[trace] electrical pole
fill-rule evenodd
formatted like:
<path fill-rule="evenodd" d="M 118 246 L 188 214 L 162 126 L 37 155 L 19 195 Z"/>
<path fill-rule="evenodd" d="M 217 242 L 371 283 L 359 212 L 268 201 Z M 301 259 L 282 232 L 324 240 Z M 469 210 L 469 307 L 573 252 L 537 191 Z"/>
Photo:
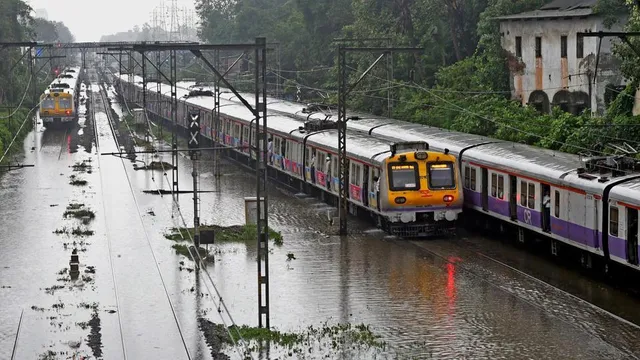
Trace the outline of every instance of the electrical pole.
<path fill-rule="evenodd" d="M 340 171 L 339 190 L 339 218 L 340 224 L 339 235 L 347 235 L 347 217 L 349 209 L 348 199 L 349 197 L 348 189 L 349 179 L 349 163 L 346 153 L 346 136 L 347 122 L 350 120 L 357 120 L 357 117 L 347 117 L 346 106 L 347 96 L 382 59 L 393 52 L 418 52 L 424 50 L 420 48 L 390 47 L 375 48 L 377 47 L 343 47 L 341 44 L 338 48 L 338 74 L 339 78 L 338 105 L 338 159 Z M 382 53 L 360 76 L 355 83 L 347 87 L 346 60 L 346 52 L 353 52 Z"/>
<path fill-rule="evenodd" d="M 268 154 L 266 150 L 267 140 L 267 135 L 266 82 L 266 38 L 256 38 L 255 59 L 255 106 L 256 142 L 258 150 L 256 158 L 256 176 L 257 180 L 256 187 L 257 206 L 258 268 L 259 327 L 270 328 L 269 301 L 268 246 L 268 239 L 269 233 L 268 229 L 267 168 Z M 260 118 L 262 118 L 262 125 L 260 126 Z"/>

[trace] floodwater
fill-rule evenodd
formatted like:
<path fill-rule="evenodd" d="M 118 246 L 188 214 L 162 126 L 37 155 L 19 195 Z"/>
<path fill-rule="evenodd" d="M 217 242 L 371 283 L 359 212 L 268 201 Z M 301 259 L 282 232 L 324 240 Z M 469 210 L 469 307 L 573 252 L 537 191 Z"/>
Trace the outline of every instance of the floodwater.
<path fill-rule="evenodd" d="M 118 151 L 103 105 L 95 72 L 91 72 L 91 105 L 87 115 L 73 131 L 39 129 L 26 138 L 24 162 L 36 167 L 9 172 L 0 177 L 0 245 L 0 359 L 10 358 L 16 343 L 15 359 L 35 359 L 49 351 L 56 353 L 51 359 L 69 359 L 76 351 L 91 358 L 130 359 L 211 359 L 211 355 L 197 324 L 197 316 L 230 324 L 229 313 L 237 324 L 257 325 L 256 244 L 217 244 L 215 261 L 207 266 L 215 290 L 202 271 L 197 279 L 191 262 L 177 254 L 163 235 L 172 226 L 192 225 L 193 208 L 191 194 L 179 195 L 179 209 L 169 196 L 149 194 L 144 190 L 170 189 L 170 172 L 134 170 L 131 160 L 96 154 Z M 615 359 L 640 357 L 640 330 L 637 309 L 640 302 L 603 285 L 496 241 L 476 237 L 412 242 L 396 240 L 353 218 L 349 222 L 351 234 L 340 239 L 327 221 L 328 205 L 272 184 L 270 188 L 269 225 L 284 234 L 284 245 L 270 248 L 270 306 L 272 327 L 286 331 L 301 331 L 311 325 L 346 323 L 367 325 L 388 344 L 375 358 Z M 244 196 L 255 196 L 252 172 L 229 162 L 222 163 L 222 177 L 215 179 L 211 160 L 201 163 L 200 188 L 215 191 L 201 194 L 201 223 L 233 226 L 244 222 Z M 81 203 L 95 212 L 95 219 L 85 226 L 79 220 L 62 218 L 68 204 Z M 179 173 L 181 190 L 191 189 L 191 161 L 181 156 Z M 73 248 L 79 249 L 80 279 L 70 281 L 67 269 Z M 52 232 L 65 227 L 95 231 L 93 235 L 80 237 Z M 347 352 L 328 356 L 350 359 L 373 358 L 371 354 Z M 139 155 L 136 161 L 171 161 L 169 156 Z M 72 166 L 90 158 L 91 172 L 74 171 Z M 218 313 L 217 289 L 230 311 Z M 70 175 L 88 181 L 86 186 L 70 185 Z M 321 358 L 323 354 L 313 352 L 308 358 Z M 240 358 L 237 352 L 229 351 L 232 358 Z M 287 254 L 293 254 L 296 260 L 287 260 Z M 627 320 L 598 308 L 603 307 Z"/>

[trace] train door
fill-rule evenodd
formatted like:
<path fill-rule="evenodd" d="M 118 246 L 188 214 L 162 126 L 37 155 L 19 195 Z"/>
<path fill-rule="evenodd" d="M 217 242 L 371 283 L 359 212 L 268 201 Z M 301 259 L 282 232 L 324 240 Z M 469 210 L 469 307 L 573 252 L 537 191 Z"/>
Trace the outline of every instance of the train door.
<path fill-rule="evenodd" d="M 488 171 L 486 168 L 482 168 L 482 207 L 484 211 L 488 211 Z"/>
<path fill-rule="evenodd" d="M 363 165 L 363 188 L 362 192 L 363 196 L 362 199 L 364 206 L 368 207 L 369 203 L 369 185 L 370 179 L 369 172 L 369 166 L 365 165 Z"/>
<path fill-rule="evenodd" d="M 517 177 L 513 175 L 509 175 L 509 181 L 510 185 L 509 190 L 509 198 L 510 216 L 511 220 L 517 220 Z"/>
<path fill-rule="evenodd" d="M 636 209 L 627 208 L 627 259 L 630 264 L 638 265 L 638 229 L 639 231 L 638 222 L 638 210 Z"/>

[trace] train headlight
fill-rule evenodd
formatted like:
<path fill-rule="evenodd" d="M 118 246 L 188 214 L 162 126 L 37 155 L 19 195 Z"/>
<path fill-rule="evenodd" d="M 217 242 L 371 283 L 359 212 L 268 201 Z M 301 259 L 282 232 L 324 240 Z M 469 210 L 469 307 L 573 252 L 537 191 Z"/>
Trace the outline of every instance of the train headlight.
<path fill-rule="evenodd" d="M 443 201 L 449 203 L 449 202 L 453 202 L 454 198 L 454 196 L 450 195 L 446 195 L 443 197 Z"/>
<path fill-rule="evenodd" d="M 428 156 L 427 152 L 423 151 L 419 151 L 414 154 L 416 159 L 419 160 L 426 160 Z"/>
<path fill-rule="evenodd" d="M 406 198 L 404 197 L 396 197 L 394 200 L 395 203 L 400 204 L 404 204 L 406 202 Z"/>

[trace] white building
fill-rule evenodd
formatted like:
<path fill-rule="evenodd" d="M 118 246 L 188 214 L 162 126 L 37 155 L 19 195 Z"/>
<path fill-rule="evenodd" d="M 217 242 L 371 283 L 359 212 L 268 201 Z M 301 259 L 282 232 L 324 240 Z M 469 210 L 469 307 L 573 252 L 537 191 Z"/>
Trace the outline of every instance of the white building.
<path fill-rule="evenodd" d="M 545 112 L 550 111 L 552 106 L 559 106 L 565 110 L 577 114 L 588 108 L 594 114 L 602 114 L 606 108 L 605 99 L 605 88 L 613 86 L 621 86 L 625 84 L 625 80 L 620 73 L 619 64 L 611 53 L 613 43 L 618 42 L 619 38 L 603 37 L 601 41 L 596 37 L 577 38 L 577 32 L 620 31 L 625 21 L 620 21 L 609 29 L 605 28 L 602 17 L 594 13 L 593 9 L 598 0 L 556 0 L 534 11 L 500 17 L 501 45 L 509 54 L 512 96 Z M 599 53 L 599 59 L 595 56 Z"/>

